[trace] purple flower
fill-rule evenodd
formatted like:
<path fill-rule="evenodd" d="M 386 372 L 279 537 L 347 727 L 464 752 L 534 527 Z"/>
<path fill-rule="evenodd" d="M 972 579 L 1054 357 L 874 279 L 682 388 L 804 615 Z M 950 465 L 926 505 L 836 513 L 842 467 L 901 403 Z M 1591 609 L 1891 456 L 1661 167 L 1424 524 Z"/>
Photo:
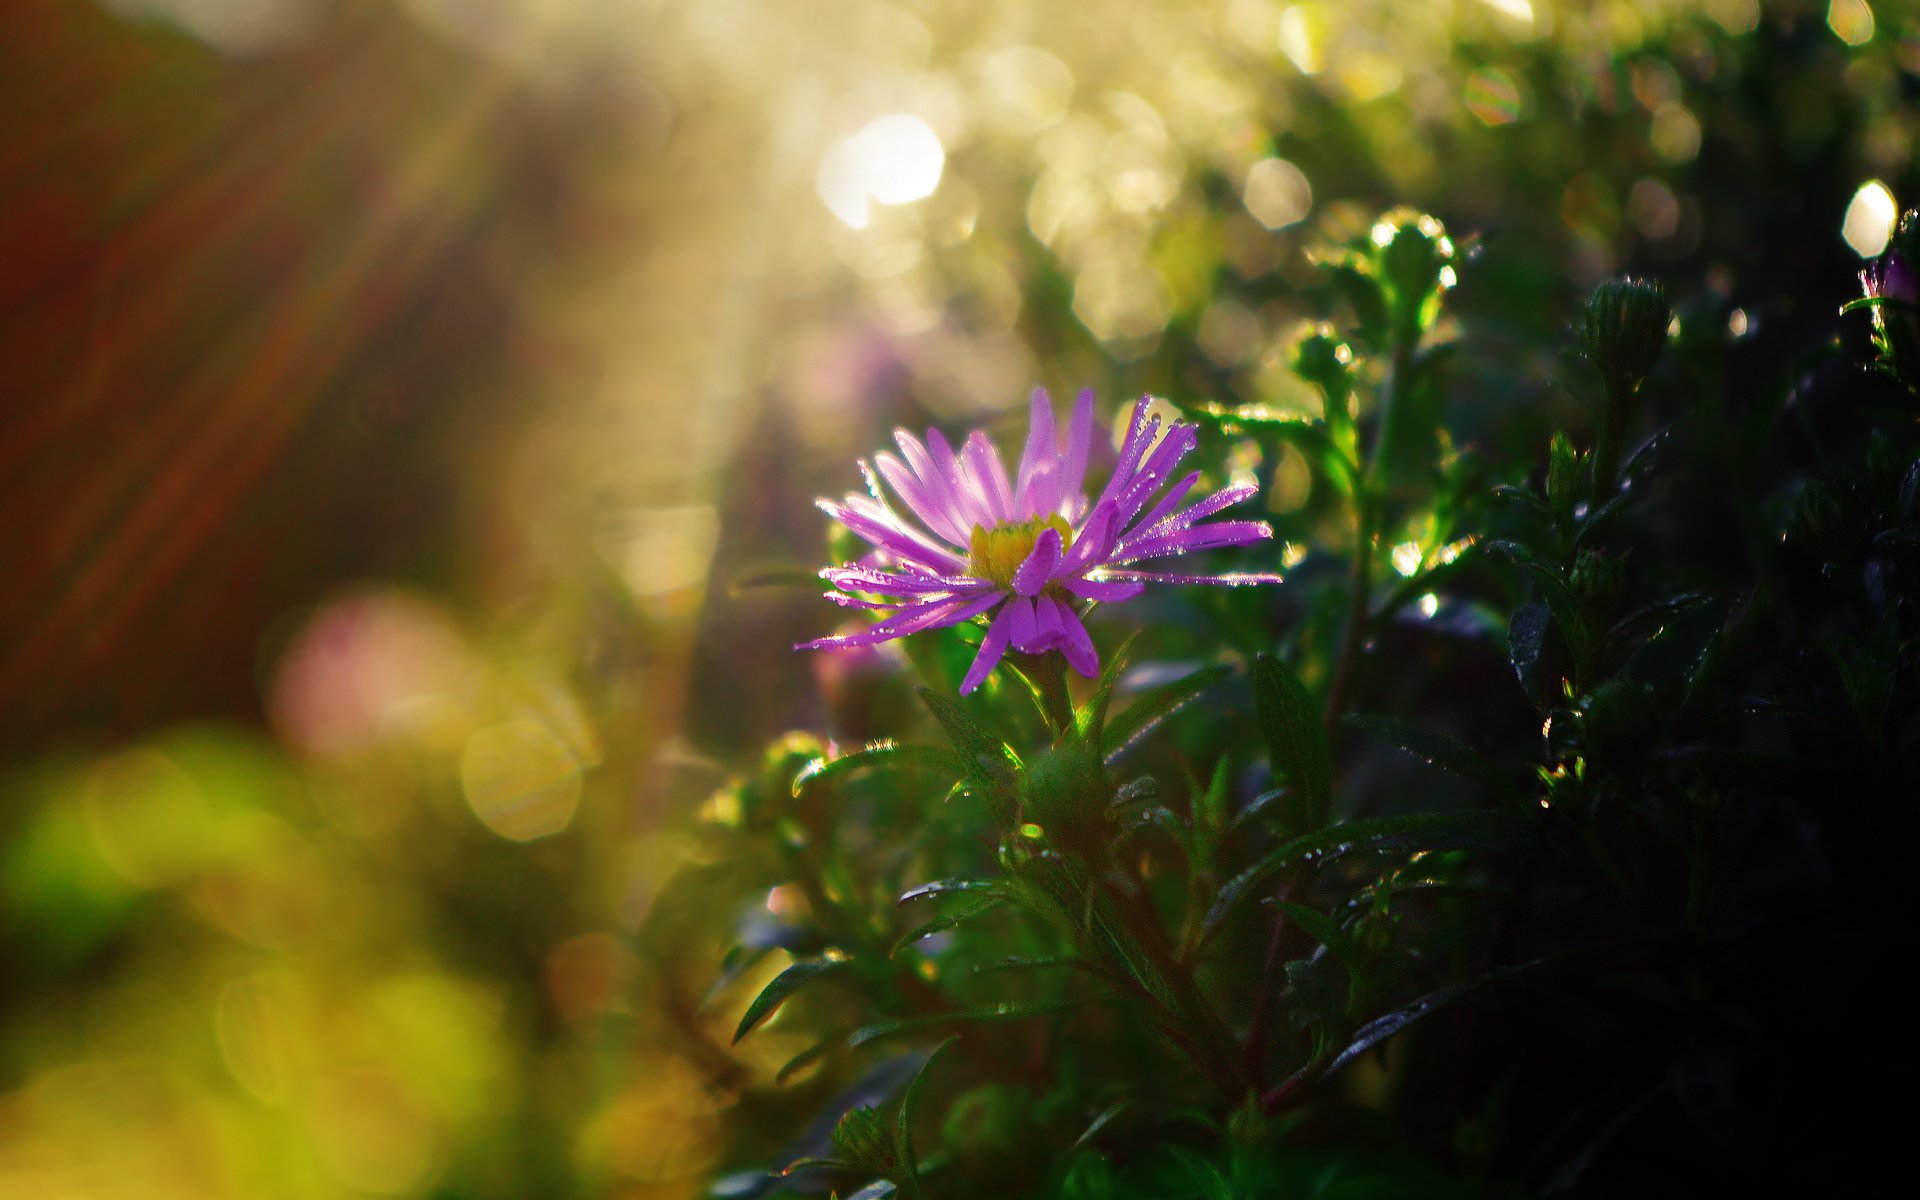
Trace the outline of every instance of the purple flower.
<path fill-rule="evenodd" d="M 861 466 L 870 494 L 818 506 L 876 549 L 860 561 L 821 571 L 837 589 L 826 596 L 844 606 L 898 611 L 861 632 L 803 643 L 797 650 L 864 646 L 992 614 L 985 637 L 961 687 L 962 694 L 976 689 L 1009 648 L 1036 655 L 1057 649 L 1082 676 L 1097 675 L 1098 657 L 1075 601 L 1120 601 L 1139 594 L 1147 582 L 1243 585 L 1281 581 L 1273 574 L 1186 575 L 1131 569 L 1136 562 L 1249 543 L 1272 536 L 1265 521 L 1201 521 L 1257 493 L 1253 485 L 1230 487 L 1180 508 L 1201 476 L 1193 471 L 1166 487 L 1178 462 L 1198 443 L 1194 427 L 1175 422 L 1163 431 L 1145 396 L 1135 405 L 1115 470 L 1097 499 L 1090 502 L 1083 487 L 1092 442 L 1093 398 L 1090 390 L 1079 395 L 1062 449 L 1050 400 L 1044 390 L 1034 391 L 1027 445 L 1012 479 L 984 432 L 974 431 L 957 453 L 936 429 L 922 443 L 903 430 L 895 434 L 902 458 L 883 453 Z M 879 478 L 919 523 L 895 511 Z"/>

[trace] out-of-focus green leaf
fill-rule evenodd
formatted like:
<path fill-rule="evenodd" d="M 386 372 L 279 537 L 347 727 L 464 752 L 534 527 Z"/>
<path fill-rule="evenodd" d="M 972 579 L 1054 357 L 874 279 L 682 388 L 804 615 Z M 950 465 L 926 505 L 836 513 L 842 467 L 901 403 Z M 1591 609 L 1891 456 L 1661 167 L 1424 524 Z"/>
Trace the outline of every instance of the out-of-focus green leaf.
<path fill-rule="evenodd" d="M 919 1183 L 919 1171 L 911 1140 L 910 1127 L 911 1119 L 926 1077 L 933 1062 L 959 1037 L 953 1034 L 936 1046 L 908 1085 L 899 1108 L 895 1125 L 895 1143 L 896 1157 L 906 1182 L 917 1191 Z"/>
<path fill-rule="evenodd" d="M 806 984 L 826 974 L 844 968 L 849 960 L 823 958 L 795 962 L 780 973 L 754 999 L 743 1016 L 732 1039 L 735 1045 L 749 1032 L 770 1017 L 785 1001 Z"/>
<path fill-rule="evenodd" d="M 1324 425 L 1305 414 L 1274 411 L 1255 406 L 1232 408 L 1210 403 L 1183 407 L 1183 412 L 1226 433 L 1252 436 L 1258 439 L 1269 439 L 1292 446 L 1330 482 L 1341 495 L 1351 497 L 1354 493 L 1358 467 L 1335 443 Z"/>
<path fill-rule="evenodd" d="M 1071 1150 L 1077 1150 L 1085 1146 L 1109 1124 L 1132 1105 L 1133 1101 L 1129 1099 L 1123 1099 L 1112 1104 L 1097 1114 L 1072 1145 Z"/>
<path fill-rule="evenodd" d="M 1290 669 L 1264 653 L 1256 657 L 1253 674 L 1256 714 L 1267 745 L 1274 774 L 1290 785 L 1297 803 L 1291 823 L 1295 829 L 1312 829 L 1323 823 L 1330 808 L 1332 777 L 1331 750 L 1310 693 Z"/>
<path fill-rule="evenodd" d="M 828 1052 L 841 1044 L 841 1037 L 835 1036 L 815 1043 L 799 1053 L 782 1065 L 776 1073 L 775 1080 L 776 1084 L 783 1084 L 796 1073 L 818 1060 Z"/>

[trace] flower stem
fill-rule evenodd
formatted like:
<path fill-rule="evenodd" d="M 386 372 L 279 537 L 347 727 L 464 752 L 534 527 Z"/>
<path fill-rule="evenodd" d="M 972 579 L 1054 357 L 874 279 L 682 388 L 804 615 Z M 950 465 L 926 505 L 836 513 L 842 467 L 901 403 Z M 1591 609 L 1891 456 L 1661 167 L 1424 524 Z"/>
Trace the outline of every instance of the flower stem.
<path fill-rule="evenodd" d="M 1031 654 L 1013 652 L 1008 654 L 1006 660 L 1027 685 L 1052 733 L 1057 736 L 1073 729 L 1075 724 L 1073 705 L 1066 681 L 1064 659 L 1058 653 Z"/>
<path fill-rule="evenodd" d="M 1599 414 L 1595 449 L 1592 466 L 1591 506 L 1596 509 L 1612 497 L 1618 489 L 1617 476 L 1625 432 L 1626 416 L 1633 389 L 1631 385 L 1609 381 L 1606 386 L 1606 398 Z"/>

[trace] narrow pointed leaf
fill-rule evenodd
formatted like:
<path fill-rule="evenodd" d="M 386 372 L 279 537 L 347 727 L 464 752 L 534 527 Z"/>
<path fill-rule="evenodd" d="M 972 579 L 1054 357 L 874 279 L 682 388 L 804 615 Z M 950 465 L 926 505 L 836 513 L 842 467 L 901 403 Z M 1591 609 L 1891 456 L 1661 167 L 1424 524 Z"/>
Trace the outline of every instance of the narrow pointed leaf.
<path fill-rule="evenodd" d="M 1426 763 L 1480 786 L 1497 796 L 1511 798 L 1517 794 L 1512 784 L 1497 767 L 1459 740 L 1441 732 L 1398 718 L 1375 714 L 1355 714 L 1348 718 L 1348 725 L 1387 741 Z"/>
<path fill-rule="evenodd" d="M 1332 954 L 1351 973 L 1357 974 L 1361 966 L 1358 948 L 1351 936 L 1329 917 L 1308 905 L 1288 900 L 1275 900 L 1274 904 Z"/>
<path fill-rule="evenodd" d="M 916 766 L 951 774 L 964 770 L 964 765 L 954 753 L 936 748 L 899 744 L 884 739 L 833 759 L 817 758 L 806 765 L 794 778 L 791 791 L 798 798 L 808 786 L 817 786 L 840 778 L 860 769 L 873 766 Z"/>
<path fill-rule="evenodd" d="M 1311 695 L 1292 670 L 1264 653 L 1256 658 L 1253 673 L 1256 714 L 1267 744 L 1274 774 L 1292 789 L 1298 803 L 1294 829 L 1311 829 L 1323 824 L 1330 807 L 1332 776 L 1331 750 Z"/>
<path fill-rule="evenodd" d="M 910 902 L 932 896 L 968 891 L 981 891 L 999 887 L 999 881 L 962 879 L 933 880 L 909 889 L 897 898 L 895 906 L 903 906 Z"/>
<path fill-rule="evenodd" d="M 921 1090 L 932 1063 L 956 1040 L 958 1035 L 952 1035 L 935 1047 L 909 1084 L 898 1111 L 895 1130 L 896 1157 L 908 1179 L 918 1184 L 919 1174 L 910 1134 L 910 1122 Z"/>
<path fill-rule="evenodd" d="M 1004 895 L 990 894 L 984 898 L 917 926 L 899 939 L 889 951 L 889 957 L 897 956 L 906 947 L 933 934 L 955 927 L 965 921 L 998 907 L 1005 899 Z"/>
<path fill-rule="evenodd" d="M 847 1035 L 846 1045 L 853 1048 L 902 1033 L 954 1023 L 1010 1021 L 1057 1014 L 1084 1005 L 1085 1001 L 1054 1001 L 1050 1002 L 1003 1002 L 950 1013 L 888 1019 L 868 1024 Z"/>
<path fill-rule="evenodd" d="M 1283 844 L 1224 883 L 1203 924 L 1202 941 L 1216 931 L 1243 899 L 1289 866 L 1364 852 L 1457 849 L 1497 850 L 1529 845 L 1543 836 L 1536 822 L 1520 814 L 1502 810 L 1478 809 L 1453 812 L 1421 814 L 1347 823 L 1309 833 Z"/>
<path fill-rule="evenodd" d="M 783 1084 L 794 1074 L 815 1062 L 842 1042 L 842 1038 L 838 1035 L 816 1043 L 802 1051 L 780 1067 L 775 1076 L 775 1084 Z"/>
<path fill-rule="evenodd" d="M 1125 711 L 1107 721 L 1100 748 L 1106 760 L 1110 763 L 1145 734 L 1232 671 L 1227 665 L 1218 665 L 1203 668 L 1154 689 L 1138 700 Z"/>
<path fill-rule="evenodd" d="M 784 970 L 765 987 L 749 1006 L 734 1034 L 733 1043 L 737 1044 L 746 1034 L 770 1017 L 786 1000 L 803 986 L 821 976 L 845 967 L 849 960 L 822 958 L 795 962 Z"/>
<path fill-rule="evenodd" d="M 1110 1105 L 1096 1116 L 1073 1144 L 1070 1150 L 1078 1150 L 1085 1146 L 1109 1124 L 1133 1104 L 1132 1100 L 1121 1100 Z"/>
<path fill-rule="evenodd" d="M 922 687 L 916 690 L 965 762 L 967 774 L 979 783 L 992 783 L 994 776 L 994 764 L 1018 763 L 1017 755 L 1000 739 L 989 732 L 954 701 L 928 688 Z"/>

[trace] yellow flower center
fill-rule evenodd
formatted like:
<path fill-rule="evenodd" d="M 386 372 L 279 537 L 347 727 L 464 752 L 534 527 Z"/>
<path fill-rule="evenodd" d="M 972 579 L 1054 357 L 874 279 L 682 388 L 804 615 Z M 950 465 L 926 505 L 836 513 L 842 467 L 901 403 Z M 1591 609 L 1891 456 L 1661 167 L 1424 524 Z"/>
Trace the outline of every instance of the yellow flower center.
<path fill-rule="evenodd" d="M 1041 532 L 1050 527 L 1058 531 L 1061 537 L 1063 552 L 1072 545 L 1072 531 L 1064 518 L 1056 514 L 1045 518 L 1037 518 L 1018 524 L 1001 524 L 990 530 L 976 524 L 971 533 L 968 573 L 976 577 L 987 579 L 1003 587 L 1011 587 L 1014 574 L 1030 554 Z"/>

